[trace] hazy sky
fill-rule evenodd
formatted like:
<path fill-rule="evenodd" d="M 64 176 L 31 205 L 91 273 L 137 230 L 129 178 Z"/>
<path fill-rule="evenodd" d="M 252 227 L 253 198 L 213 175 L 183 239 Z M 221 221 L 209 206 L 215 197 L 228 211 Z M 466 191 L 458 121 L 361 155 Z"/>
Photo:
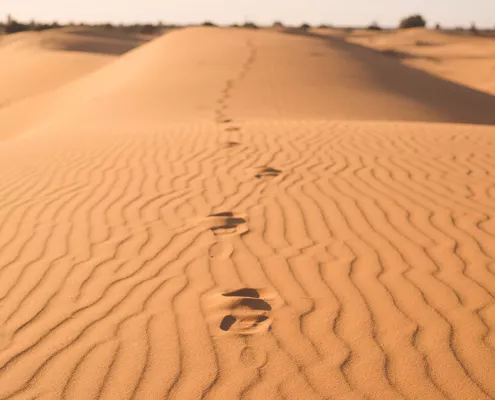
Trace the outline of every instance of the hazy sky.
<path fill-rule="evenodd" d="M 400 18 L 412 13 L 421 13 L 431 25 L 437 22 L 447 26 L 468 25 L 474 21 L 478 26 L 495 27 L 495 0 L 0 0 L 0 18 L 4 19 L 9 13 L 19 20 L 35 19 L 49 21 L 54 20 L 65 21 L 98 21 L 127 22 L 156 21 L 184 23 L 211 20 L 218 23 L 230 23 L 251 20 L 261 24 L 266 24 L 278 19 L 288 24 L 297 24 L 307 22 L 312 24 L 325 23 L 340 25 L 363 25 L 375 21 L 384 26 L 395 26 Z"/>

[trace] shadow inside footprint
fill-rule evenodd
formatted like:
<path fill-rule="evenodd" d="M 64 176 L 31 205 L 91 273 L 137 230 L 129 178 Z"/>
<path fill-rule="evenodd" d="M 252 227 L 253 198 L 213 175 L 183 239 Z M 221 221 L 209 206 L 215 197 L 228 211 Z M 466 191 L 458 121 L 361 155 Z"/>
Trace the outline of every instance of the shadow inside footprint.
<path fill-rule="evenodd" d="M 258 316 L 258 317 L 256 321 L 257 324 L 261 323 L 269 319 L 270 318 L 266 315 L 262 315 Z"/>
<path fill-rule="evenodd" d="M 210 214 L 209 217 L 233 217 L 233 213 L 231 212 L 219 212 L 221 213 Z"/>
<path fill-rule="evenodd" d="M 228 218 L 224 220 L 224 224 L 212 227 L 212 231 L 216 232 L 217 231 L 228 230 L 232 230 L 236 228 L 237 228 L 237 226 L 242 224 L 246 222 L 246 220 L 242 218 Z"/>
<path fill-rule="evenodd" d="M 264 177 L 276 177 L 282 173 L 282 171 L 274 168 L 268 167 L 264 167 L 255 177 L 259 179 L 260 179 Z"/>
<path fill-rule="evenodd" d="M 220 325 L 220 329 L 221 329 L 224 331 L 228 331 L 236 321 L 236 319 L 235 317 L 231 315 L 228 315 L 224 317 Z"/>
<path fill-rule="evenodd" d="M 232 212 L 220 212 L 222 213 L 211 214 L 208 216 L 210 228 L 212 232 L 218 235 L 221 234 L 242 233 L 247 231 L 246 223 L 246 219 L 239 217 L 235 217 Z"/>
<path fill-rule="evenodd" d="M 240 146 L 240 143 L 232 141 L 230 141 L 225 143 L 225 148 L 232 148 L 238 146 Z"/>
<path fill-rule="evenodd" d="M 271 306 L 265 301 L 261 299 L 255 298 L 244 298 L 238 302 L 236 306 L 240 306 L 247 307 L 253 310 L 270 311 L 272 310 Z"/>
<path fill-rule="evenodd" d="M 258 291 L 258 290 L 250 288 L 244 288 L 235 291 L 224 293 L 223 296 L 228 297 L 241 297 L 254 298 L 259 299 L 260 295 Z"/>

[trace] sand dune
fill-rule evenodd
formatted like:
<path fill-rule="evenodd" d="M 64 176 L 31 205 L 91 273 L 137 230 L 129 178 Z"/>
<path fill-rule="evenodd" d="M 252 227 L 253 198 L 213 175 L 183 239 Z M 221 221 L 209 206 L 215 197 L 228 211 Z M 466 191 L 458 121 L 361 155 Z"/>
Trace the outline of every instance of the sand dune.
<path fill-rule="evenodd" d="M 396 59 L 407 65 L 426 71 L 431 74 L 495 95 L 495 37 L 488 36 L 463 35 L 459 33 L 426 30 L 422 28 L 416 28 L 399 31 L 384 31 L 378 32 L 374 31 L 356 30 L 349 34 L 338 30 L 319 29 L 314 32 L 321 35 L 343 37 L 352 42 L 380 51 L 384 54 Z"/>
<path fill-rule="evenodd" d="M 138 46 L 151 38 L 137 35 L 119 35 L 86 28 L 65 28 L 39 32 L 28 32 L 2 37 L 0 35 L 0 57 L 2 61 L 0 65 L 0 109 L 16 102 L 54 89 L 70 82 L 101 67 L 116 57 Z"/>
<path fill-rule="evenodd" d="M 484 399 L 495 398 L 495 219 L 495 135 L 493 97 L 403 66 L 379 54 L 340 41 L 263 31 L 193 28 L 170 33 L 56 89 L 4 108 L 0 115 L 0 196 L 0 399 L 159 399 L 280 399 L 441 398 Z M 18 123 L 28 108 L 33 113 L 28 122 Z"/>

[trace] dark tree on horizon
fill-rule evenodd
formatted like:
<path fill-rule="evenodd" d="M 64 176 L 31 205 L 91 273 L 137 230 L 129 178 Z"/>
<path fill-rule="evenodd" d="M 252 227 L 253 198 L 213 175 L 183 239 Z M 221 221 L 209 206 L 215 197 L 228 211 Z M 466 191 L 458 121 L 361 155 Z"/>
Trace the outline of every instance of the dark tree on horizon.
<path fill-rule="evenodd" d="M 419 15 L 413 15 L 403 19 L 400 23 L 399 25 L 399 29 L 406 29 L 418 27 L 424 27 L 426 26 L 426 22 L 421 15 L 417 14 Z"/>

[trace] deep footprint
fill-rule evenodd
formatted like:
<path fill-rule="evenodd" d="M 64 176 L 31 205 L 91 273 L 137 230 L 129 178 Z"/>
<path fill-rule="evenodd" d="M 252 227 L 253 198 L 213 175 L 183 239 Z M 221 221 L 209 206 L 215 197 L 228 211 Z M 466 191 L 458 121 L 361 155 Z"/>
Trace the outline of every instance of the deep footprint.
<path fill-rule="evenodd" d="M 261 170 L 255 177 L 259 179 L 266 177 L 276 177 L 282 173 L 282 171 L 274 168 L 268 167 L 266 167 L 262 169 Z"/>
<path fill-rule="evenodd" d="M 234 233 L 238 232 L 238 228 L 242 225 L 246 224 L 247 221 L 243 218 L 239 217 L 234 217 L 234 214 L 231 212 L 223 212 L 209 215 L 209 219 L 213 220 L 210 226 L 211 231 L 217 235 L 221 234 L 225 234 Z"/>
<path fill-rule="evenodd" d="M 219 328 L 223 331 L 241 335 L 249 335 L 269 330 L 272 322 L 271 315 L 272 307 L 268 302 L 261 298 L 260 291 L 253 288 L 242 288 L 240 289 L 224 293 L 221 295 L 230 299 L 229 303 L 225 303 L 227 315 L 221 320 Z"/>
<path fill-rule="evenodd" d="M 259 293 L 256 289 L 248 288 L 245 288 L 234 291 L 225 293 L 224 292 L 223 296 L 228 297 L 244 297 L 260 299 L 260 295 Z"/>

